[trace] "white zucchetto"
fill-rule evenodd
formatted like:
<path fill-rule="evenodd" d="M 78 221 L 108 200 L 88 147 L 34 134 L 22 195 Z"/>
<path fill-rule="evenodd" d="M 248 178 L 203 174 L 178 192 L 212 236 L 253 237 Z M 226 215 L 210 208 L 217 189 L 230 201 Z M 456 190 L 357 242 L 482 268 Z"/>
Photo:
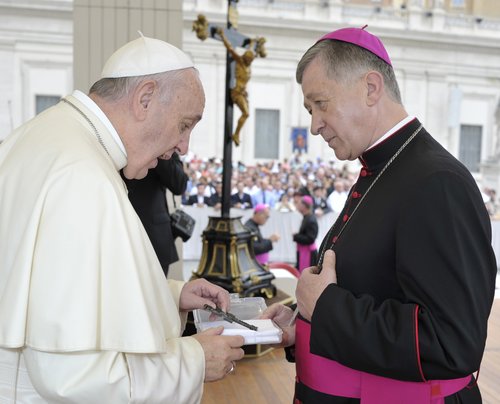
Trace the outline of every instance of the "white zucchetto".
<path fill-rule="evenodd" d="M 141 76 L 188 68 L 195 66 L 190 58 L 182 51 L 176 47 L 164 41 L 152 38 L 144 37 L 141 32 L 141 37 L 126 44 L 113 53 L 104 65 L 100 78 L 113 78 Z"/>

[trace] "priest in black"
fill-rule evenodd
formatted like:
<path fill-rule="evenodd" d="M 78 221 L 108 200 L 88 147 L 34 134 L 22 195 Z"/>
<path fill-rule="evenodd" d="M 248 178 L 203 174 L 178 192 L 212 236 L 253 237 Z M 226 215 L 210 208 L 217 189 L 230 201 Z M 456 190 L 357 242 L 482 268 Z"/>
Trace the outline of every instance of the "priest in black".
<path fill-rule="evenodd" d="M 317 260 L 317 248 L 315 243 L 319 230 L 317 219 L 313 212 L 314 203 L 312 197 L 308 195 L 303 195 L 298 204 L 297 209 L 303 216 L 303 218 L 298 232 L 293 235 L 293 240 L 296 244 L 297 251 L 296 255 L 297 259 L 296 264 L 296 268 L 300 273 L 305 268 L 309 267 L 315 264 Z"/>
<path fill-rule="evenodd" d="M 252 217 L 245 222 L 245 226 L 253 233 L 253 240 L 252 244 L 256 260 L 263 265 L 269 263 L 269 254 L 273 247 L 273 243 L 277 242 L 281 237 L 277 234 L 271 234 L 268 238 L 264 238 L 260 230 L 260 226 L 263 226 L 268 220 L 270 216 L 270 211 L 269 206 L 262 204 L 258 204 L 254 209 Z"/>
<path fill-rule="evenodd" d="M 173 153 L 171 159 L 158 159 L 158 165 L 154 168 L 149 170 L 147 176 L 140 180 L 130 180 L 121 175 L 127 186 L 129 199 L 144 226 L 165 274 L 167 277 L 170 264 L 179 260 L 175 244 L 175 238 L 172 232 L 169 210 L 166 199 L 166 188 L 174 195 L 180 195 L 186 190 L 188 177 L 184 171 L 183 164 L 177 153 Z"/>
<path fill-rule="evenodd" d="M 345 28 L 326 35 L 306 52 L 299 63 L 296 76 L 304 94 L 304 104 L 311 116 L 311 132 L 322 137 L 340 160 L 359 160 L 362 165 L 358 180 L 351 190 L 344 209 L 323 240 L 316 266 L 303 271 L 297 286 L 298 317 L 294 325 L 288 326 L 293 317 L 291 309 L 278 305 L 271 306 L 264 316 L 274 319 L 284 330 L 283 344 L 290 346 L 289 356 L 296 359 L 297 379 L 295 394 L 296 403 L 428 404 L 447 403 L 481 403 L 481 395 L 473 374 L 479 369 L 485 346 L 488 318 L 494 297 L 496 264 L 491 244 L 491 223 L 475 181 L 467 169 L 431 136 L 419 120 L 408 115 L 403 106 L 391 61 L 381 41 L 363 29 Z"/>

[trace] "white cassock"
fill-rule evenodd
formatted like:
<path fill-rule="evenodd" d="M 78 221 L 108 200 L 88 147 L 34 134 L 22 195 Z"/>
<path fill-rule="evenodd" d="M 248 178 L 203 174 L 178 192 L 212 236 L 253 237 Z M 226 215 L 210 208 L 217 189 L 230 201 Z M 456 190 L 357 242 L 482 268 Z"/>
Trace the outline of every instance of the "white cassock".
<path fill-rule="evenodd" d="M 116 133 L 105 116 L 87 96 L 80 93 L 65 98 L 81 111 L 62 101 L 16 130 L 0 146 L 0 403 L 81 403 L 90 404 L 149 403 L 198 403 L 201 399 L 204 376 L 204 351 L 193 337 L 180 338 L 185 319 L 179 316 L 179 296 L 184 283 L 166 280 L 147 235 L 129 200 L 119 172 L 126 164 L 126 156 L 115 139 Z M 89 122 L 94 125 L 105 148 L 99 142 Z"/>

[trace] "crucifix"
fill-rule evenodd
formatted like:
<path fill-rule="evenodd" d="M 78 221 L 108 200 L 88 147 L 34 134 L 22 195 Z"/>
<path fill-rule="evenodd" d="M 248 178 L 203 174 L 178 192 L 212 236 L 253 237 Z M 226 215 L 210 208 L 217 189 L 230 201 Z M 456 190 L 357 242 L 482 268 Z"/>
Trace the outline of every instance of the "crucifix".
<path fill-rule="evenodd" d="M 198 269 L 192 277 L 202 277 L 230 291 L 245 296 L 263 295 L 271 299 L 276 293 L 276 289 L 271 282 L 274 276 L 257 261 L 252 247 L 253 234 L 241 222 L 241 217 L 230 218 L 231 179 L 232 175 L 232 144 L 240 145 L 239 133 L 249 115 L 248 98 L 246 86 L 250 78 L 250 65 L 256 56 L 265 57 L 264 38 L 251 39 L 237 32 L 237 19 L 236 0 L 228 0 L 228 16 L 227 25 L 225 29 L 209 23 L 204 15 L 199 15 L 197 20 L 193 22 L 193 29 L 200 40 L 204 40 L 209 37 L 222 41 L 227 50 L 226 63 L 226 76 L 225 115 L 223 170 L 223 183 L 221 217 L 210 217 L 207 227 L 203 232 L 203 249 Z M 233 133 L 233 104 L 238 106 L 242 113 L 235 132 Z M 239 47 L 245 49 L 241 55 L 235 49 Z"/>
<path fill-rule="evenodd" d="M 228 0 L 228 13 L 227 28 L 224 29 L 216 25 L 209 23 L 204 15 L 199 15 L 197 20 L 193 22 L 193 29 L 199 39 L 204 40 L 210 37 L 222 41 L 227 50 L 226 63 L 226 84 L 224 149 L 222 217 L 229 217 L 231 187 L 232 155 L 232 141 L 237 147 L 240 143 L 240 132 L 249 115 L 248 96 L 246 87 L 251 75 L 250 66 L 256 56 L 265 57 L 266 53 L 264 46 L 265 38 L 260 37 L 252 39 L 236 31 L 238 14 L 236 6 L 237 0 Z M 233 134 L 233 107 L 235 103 L 241 112 L 236 129 Z M 239 47 L 246 49 L 240 56 L 235 50 Z"/>

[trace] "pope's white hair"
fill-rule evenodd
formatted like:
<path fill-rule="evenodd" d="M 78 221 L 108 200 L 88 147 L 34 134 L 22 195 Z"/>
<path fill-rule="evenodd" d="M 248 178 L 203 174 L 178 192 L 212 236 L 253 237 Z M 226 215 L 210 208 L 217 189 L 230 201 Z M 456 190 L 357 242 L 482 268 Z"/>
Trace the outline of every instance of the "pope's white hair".
<path fill-rule="evenodd" d="M 167 104 L 170 102 L 177 89 L 185 83 L 184 76 L 188 69 L 193 69 L 197 71 L 195 68 L 188 68 L 141 76 L 114 78 L 103 78 L 93 84 L 89 91 L 89 94 L 94 94 L 108 101 L 119 101 L 131 94 L 142 82 L 149 80 L 153 80 L 157 82 L 160 93 L 160 99 L 162 103 Z"/>

